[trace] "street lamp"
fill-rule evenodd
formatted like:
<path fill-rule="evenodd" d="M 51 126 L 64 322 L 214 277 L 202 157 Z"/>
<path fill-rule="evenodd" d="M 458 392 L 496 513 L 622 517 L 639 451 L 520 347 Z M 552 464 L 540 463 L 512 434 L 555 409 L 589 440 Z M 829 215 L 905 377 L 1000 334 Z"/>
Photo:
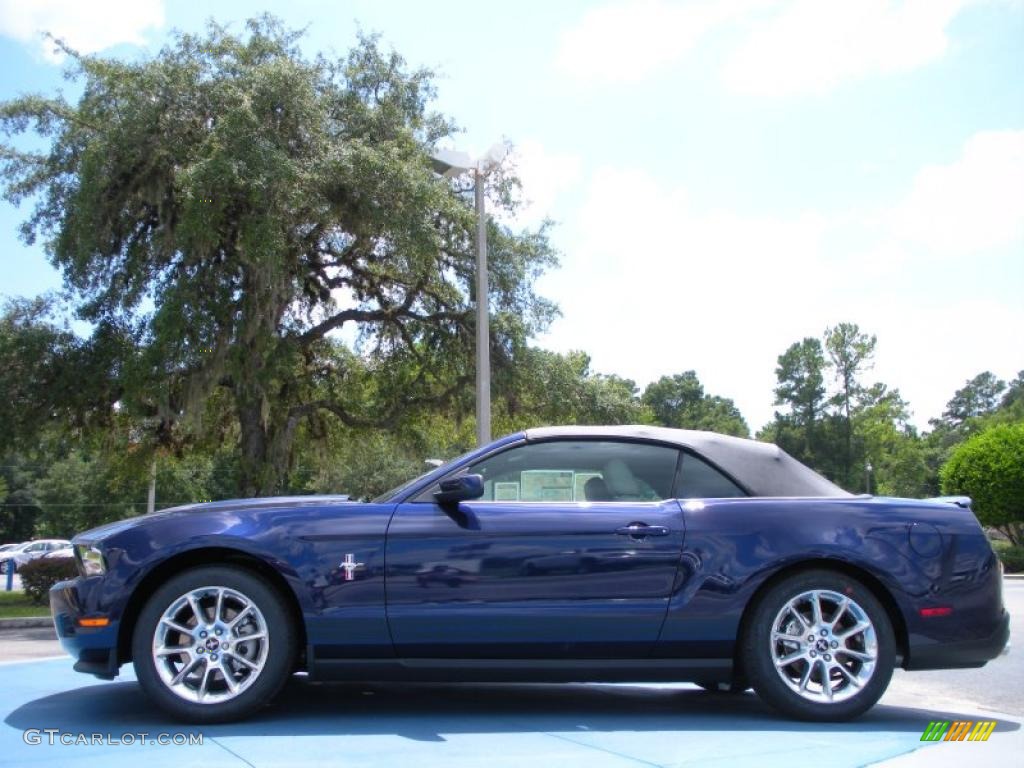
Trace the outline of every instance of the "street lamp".
<path fill-rule="evenodd" d="M 445 149 L 436 150 L 431 158 L 435 171 L 446 178 L 454 178 L 469 172 L 473 174 L 477 220 L 476 267 L 477 326 L 476 341 L 476 416 L 478 445 L 483 445 L 491 441 L 489 335 L 487 249 L 484 179 L 487 173 L 502 162 L 507 152 L 506 144 L 500 143 L 494 145 L 480 158 L 473 160 L 468 153 Z"/>

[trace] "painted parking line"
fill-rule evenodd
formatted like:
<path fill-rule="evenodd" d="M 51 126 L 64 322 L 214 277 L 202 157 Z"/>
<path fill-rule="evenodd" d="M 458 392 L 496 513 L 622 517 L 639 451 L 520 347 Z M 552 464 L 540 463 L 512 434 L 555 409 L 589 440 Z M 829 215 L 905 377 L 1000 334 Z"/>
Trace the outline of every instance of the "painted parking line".
<path fill-rule="evenodd" d="M 625 766 L 783 766 L 818 761 L 827 750 L 829 766 L 863 766 L 926 748 L 929 756 L 955 756 L 938 750 L 989 749 L 993 744 L 1020 745 L 1020 723 L 1000 717 L 988 743 L 932 745 L 920 741 L 924 729 L 930 721 L 978 719 L 968 712 L 881 705 L 853 724 L 809 724 L 786 720 L 773 713 L 753 695 L 708 694 L 686 685 L 483 685 L 317 684 L 298 677 L 291 682 L 276 706 L 242 723 L 201 727 L 174 723 L 162 716 L 144 696 L 127 666 L 118 681 L 102 682 L 74 673 L 65 659 L 6 664 L 0 671 L 1 754 L 5 766 L 100 764 L 106 768 L 179 766 L 217 761 L 219 765 L 264 768 L 301 764 L 418 768 L 520 768 L 524 765 L 606 768 Z M 202 744 L 149 744 L 162 733 L 201 738 Z M 102 736 L 100 743 L 64 744 L 79 734 Z M 41 733 L 40 743 L 26 743 L 26 734 Z M 47 743 L 45 729 L 54 729 L 56 743 Z"/>

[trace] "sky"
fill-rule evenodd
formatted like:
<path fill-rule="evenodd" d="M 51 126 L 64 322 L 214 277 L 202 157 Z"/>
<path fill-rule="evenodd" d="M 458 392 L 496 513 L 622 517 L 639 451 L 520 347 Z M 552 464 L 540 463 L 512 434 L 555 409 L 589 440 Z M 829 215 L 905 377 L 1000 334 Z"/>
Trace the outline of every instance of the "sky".
<path fill-rule="evenodd" d="M 641 387 L 661 376 L 694 369 L 709 392 L 733 399 L 755 431 L 772 418 L 776 359 L 791 343 L 847 320 L 879 338 L 874 366 L 865 378 L 899 388 L 920 428 L 940 413 L 955 390 L 984 369 L 1008 380 L 1024 367 L 1024 0 L 729 0 L 520 1 L 516 3 L 382 0 L 187 3 L 156 0 L 0 0 L 0 98 L 65 88 L 60 60 L 39 35 L 45 29 L 83 51 L 136 59 L 158 50 L 172 30 L 200 31 L 210 16 L 240 31 L 243 19 L 265 10 L 306 31 L 303 50 L 343 55 L 361 31 L 375 32 L 410 63 L 437 71 L 437 109 L 453 117 L 462 130 L 453 146 L 478 154 L 499 139 L 510 141 L 528 202 L 513 225 L 531 228 L 549 216 L 562 265 L 541 278 L 537 290 L 558 303 L 563 314 L 535 343 L 561 352 L 579 348 L 591 354 L 594 370 L 634 379 Z M 0 203 L 0 295 L 32 295 L 59 287 L 60 278 L 39 248 L 21 244 L 16 229 L 30 210 Z"/>

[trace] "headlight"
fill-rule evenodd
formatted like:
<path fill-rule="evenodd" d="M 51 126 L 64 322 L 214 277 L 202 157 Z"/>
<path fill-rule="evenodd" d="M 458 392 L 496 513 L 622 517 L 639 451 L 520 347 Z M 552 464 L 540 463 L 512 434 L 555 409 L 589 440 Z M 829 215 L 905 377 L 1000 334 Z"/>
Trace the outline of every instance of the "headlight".
<path fill-rule="evenodd" d="M 76 559 L 78 560 L 80 570 L 83 576 L 103 575 L 106 571 L 106 564 L 102 551 L 95 546 L 86 544 L 75 544 Z"/>

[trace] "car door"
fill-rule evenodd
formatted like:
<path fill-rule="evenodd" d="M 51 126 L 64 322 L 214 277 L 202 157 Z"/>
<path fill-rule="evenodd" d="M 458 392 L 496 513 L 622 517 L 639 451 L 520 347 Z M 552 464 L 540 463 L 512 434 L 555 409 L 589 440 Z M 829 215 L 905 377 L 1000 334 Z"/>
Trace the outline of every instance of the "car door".
<path fill-rule="evenodd" d="M 684 452 L 675 491 L 682 507 L 687 534 L 681 557 L 676 586 L 654 655 L 669 658 L 733 658 L 737 619 L 745 601 L 736 597 L 743 584 L 734 578 L 738 566 L 745 570 L 756 569 L 763 558 L 762 539 L 757 533 L 759 525 L 744 510 L 748 492 L 717 467 L 694 453 Z"/>
<path fill-rule="evenodd" d="M 437 485 L 398 506 L 389 527 L 387 541 L 387 609 L 389 626 L 398 654 L 405 657 L 516 658 L 558 658 L 639 657 L 647 653 L 657 638 L 664 619 L 683 542 L 682 514 L 671 494 L 680 454 L 675 448 L 650 443 L 608 440 L 556 440 L 518 444 L 501 450 L 460 471 L 482 475 L 485 493 L 480 499 L 442 506 L 432 497 Z"/>

